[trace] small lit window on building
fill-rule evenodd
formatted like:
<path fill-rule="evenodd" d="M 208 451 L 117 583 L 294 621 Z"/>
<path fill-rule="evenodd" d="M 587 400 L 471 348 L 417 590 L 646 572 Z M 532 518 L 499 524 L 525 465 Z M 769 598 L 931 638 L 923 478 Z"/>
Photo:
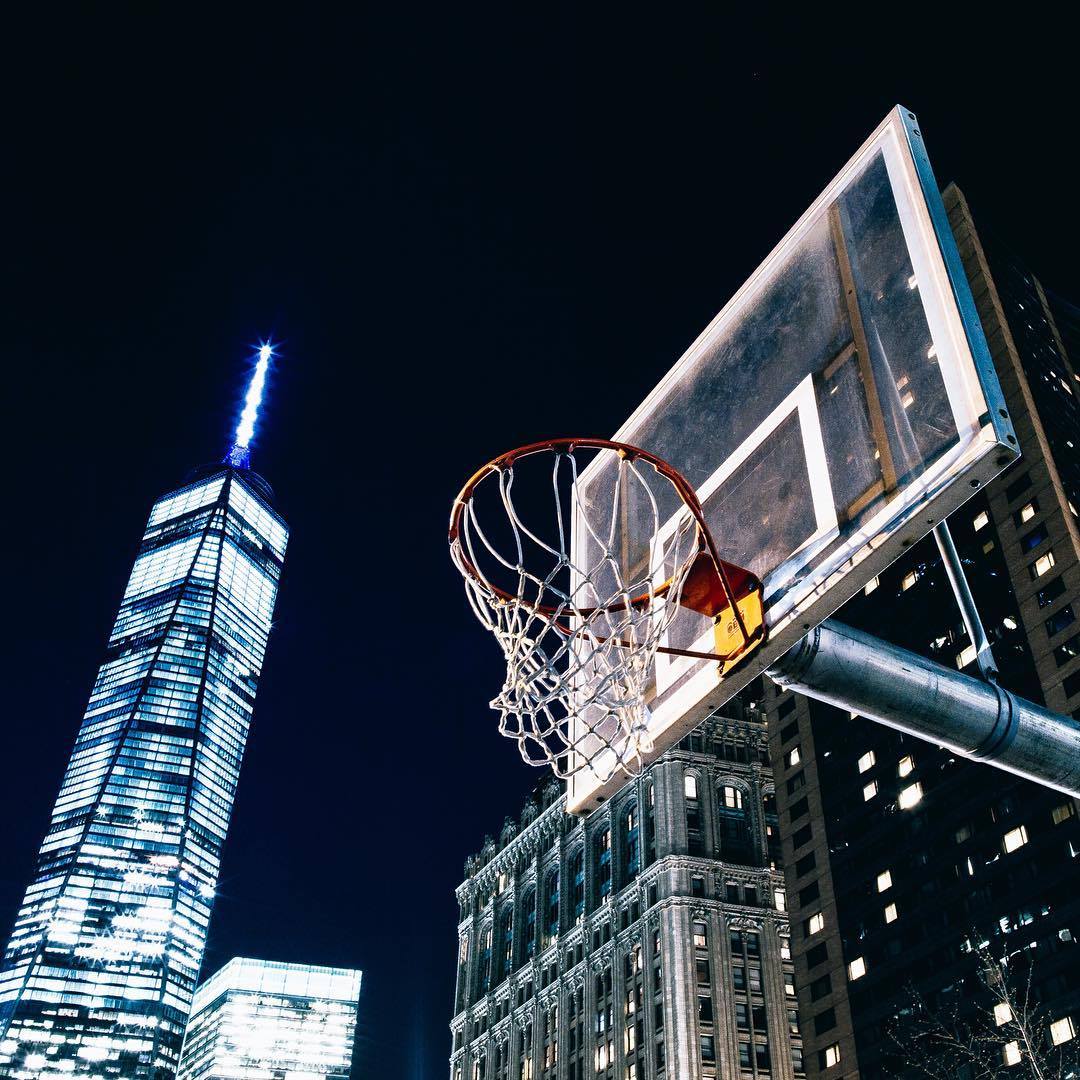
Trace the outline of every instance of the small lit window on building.
<path fill-rule="evenodd" d="M 858 759 L 858 769 L 860 773 L 864 773 L 874 766 L 877 759 L 873 750 L 867 752 Z"/>
<path fill-rule="evenodd" d="M 786 754 L 785 759 L 786 764 L 789 768 L 799 764 L 801 760 L 800 750 L 799 746 L 795 746 Z"/>
<path fill-rule="evenodd" d="M 1002 623 L 1005 628 L 1009 630 L 1016 630 L 1018 626 L 1017 620 L 1012 616 L 1004 616 Z"/>
<path fill-rule="evenodd" d="M 707 925 L 702 922 L 695 922 L 693 926 L 694 944 L 696 948 L 707 948 Z"/>
<path fill-rule="evenodd" d="M 1037 559 L 1033 565 L 1029 567 L 1029 572 L 1032 580 L 1036 580 L 1052 569 L 1055 564 L 1055 558 L 1052 550 L 1049 550 Z"/>
<path fill-rule="evenodd" d="M 776 910 L 782 912 L 786 910 L 786 894 L 784 890 L 776 889 L 778 890 L 774 890 L 774 902 Z"/>
<path fill-rule="evenodd" d="M 1028 838 L 1026 827 L 1022 825 L 1011 830 L 1004 835 L 1003 840 L 1003 846 L 1005 853 L 1010 853 L 1027 844 Z"/>
<path fill-rule="evenodd" d="M 973 521 L 974 531 L 979 531 L 989 524 L 989 514 L 984 510 L 977 514 Z"/>
<path fill-rule="evenodd" d="M 993 551 L 995 546 L 993 541 L 991 540 L 983 544 L 982 549 L 982 553 L 985 555 L 989 555 Z"/>
<path fill-rule="evenodd" d="M 723 789 L 723 803 L 726 809 L 743 809 L 743 794 L 742 790 L 733 786 L 725 786 Z"/>
<path fill-rule="evenodd" d="M 1027 503 L 1016 512 L 1017 524 L 1023 524 L 1029 521 L 1035 516 L 1038 511 L 1038 505 L 1037 501 L 1033 500 Z"/>
<path fill-rule="evenodd" d="M 993 1013 L 995 1025 L 1000 1027 L 1012 1021 L 1013 1015 L 1010 1005 L 1006 1002 L 999 1002 L 994 1005 Z"/>
<path fill-rule="evenodd" d="M 914 770 L 914 763 L 913 759 L 910 755 L 906 755 L 898 762 L 898 774 L 900 778 L 906 777 Z"/>
<path fill-rule="evenodd" d="M 1071 1017 L 1065 1017 L 1053 1022 L 1050 1026 L 1050 1031 L 1052 1043 L 1056 1046 L 1061 1045 L 1073 1039 L 1076 1033 L 1074 1024 Z"/>
<path fill-rule="evenodd" d="M 1021 1052 L 1017 1041 L 1012 1041 L 1005 1044 L 1003 1048 L 1003 1058 L 1005 1066 L 1011 1066 L 1017 1064 L 1021 1061 Z"/>
<path fill-rule="evenodd" d="M 1062 804 L 1054 808 L 1052 812 L 1052 818 L 1053 824 L 1057 825 L 1066 821 L 1075 816 L 1075 805 L 1071 802 Z"/>
<path fill-rule="evenodd" d="M 869 595 L 877 589 L 880 583 L 879 577 L 875 576 L 864 586 L 864 595 Z"/>
<path fill-rule="evenodd" d="M 889 903 L 884 910 L 884 919 L 886 924 L 889 924 L 897 920 L 898 916 L 898 911 L 896 903 Z"/>
<path fill-rule="evenodd" d="M 959 669 L 963 669 L 976 660 L 977 654 L 977 649 L 973 644 L 969 644 L 956 656 L 956 664 Z"/>
<path fill-rule="evenodd" d="M 848 973 L 850 981 L 854 981 L 862 977 L 866 972 L 866 965 L 864 957 L 859 957 L 848 964 Z"/>
<path fill-rule="evenodd" d="M 685 777 L 684 784 L 685 797 L 689 799 L 697 799 L 698 795 L 697 780 L 696 776 L 688 773 Z"/>
<path fill-rule="evenodd" d="M 912 808 L 920 803 L 923 796 L 922 784 L 917 782 L 901 790 L 898 797 L 898 805 L 903 810 Z"/>
<path fill-rule="evenodd" d="M 841 1059 L 840 1048 L 838 1043 L 834 1043 L 820 1052 L 820 1064 L 822 1068 L 829 1068 L 839 1064 Z"/>
<path fill-rule="evenodd" d="M 806 924 L 808 935 L 812 935 L 821 931 L 824 927 L 824 918 L 823 913 L 817 912 L 808 919 Z"/>
<path fill-rule="evenodd" d="M 878 793 L 878 783 L 875 779 L 863 787 L 863 795 L 864 801 L 869 801 L 875 797 Z"/>
<path fill-rule="evenodd" d="M 890 870 L 885 870 L 877 875 L 876 881 L 877 889 L 879 893 L 886 891 L 891 888 L 893 883 Z"/>
<path fill-rule="evenodd" d="M 901 582 L 901 590 L 906 591 L 916 584 L 919 579 L 919 574 L 915 569 L 907 573 L 903 578 Z"/>

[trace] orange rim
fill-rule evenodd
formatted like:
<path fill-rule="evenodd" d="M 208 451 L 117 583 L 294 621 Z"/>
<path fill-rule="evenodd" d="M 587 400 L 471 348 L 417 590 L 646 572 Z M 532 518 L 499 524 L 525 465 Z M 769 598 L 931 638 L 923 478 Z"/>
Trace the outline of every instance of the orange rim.
<path fill-rule="evenodd" d="M 698 559 L 688 573 L 687 581 L 696 576 L 696 601 L 682 605 L 712 617 L 725 608 L 733 613 L 746 645 L 752 641 L 735 598 L 761 587 L 757 578 L 749 571 L 721 559 L 705 520 L 702 507 L 692 486 L 673 466 L 650 452 L 629 444 L 598 438 L 559 438 L 528 444 L 505 453 L 491 460 L 472 475 L 454 501 L 451 512 L 448 539 L 452 547 L 456 544 L 457 560 L 462 571 L 505 602 L 525 603 L 521 598 L 485 581 L 466 554 L 460 542 L 462 516 L 477 486 L 487 476 L 499 473 L 524 457 L 544 452 L 571 453 L 578 448 L 613 450 L 630 461 L 641 460 L 650 465 L 671 483 L 694 519 L 698 544 Z M 671 578 L 656 589 L 631 599 L 630 606 L 643 605 L 664 595 L 671 587 Z M 528 606 L 539 613 L 550 616 L 558 615 L 558 608 L 537 604 Z M 717 610 L 717 585 L 725 603 Z M 619 610 L 624 604 L 615 604 L 603 610 Z M 582 609 L 581 614 L 587 615 L 599 609 Z M 733 586 L 732 577 L 738 578 L 738 590 Z M 700 563 L 704 571 L 697 571 Z"/>

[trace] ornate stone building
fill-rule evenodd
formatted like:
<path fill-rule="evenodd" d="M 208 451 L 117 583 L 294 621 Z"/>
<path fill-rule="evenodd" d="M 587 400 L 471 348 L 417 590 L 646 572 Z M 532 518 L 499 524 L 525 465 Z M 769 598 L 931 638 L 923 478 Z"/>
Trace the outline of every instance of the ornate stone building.
<path fill-rule="evenodd" d="M 773 782 L 761 715 L 734 702 L 726 707 L 732 718 L 713 716 L 601 809 L 584 819 L 567 816 L 559 788 L 553 779 L 524 808 L 518 825 L 508 817 L 497 842 L 488 837 L 480 853 L 468 859 L 457 895 L 460 906 L 457 981 L 452 1033 L 451 1080 L 686 1080 L 706 1077 L 789 1080 L 803 1073 L 781 868 Z"/>

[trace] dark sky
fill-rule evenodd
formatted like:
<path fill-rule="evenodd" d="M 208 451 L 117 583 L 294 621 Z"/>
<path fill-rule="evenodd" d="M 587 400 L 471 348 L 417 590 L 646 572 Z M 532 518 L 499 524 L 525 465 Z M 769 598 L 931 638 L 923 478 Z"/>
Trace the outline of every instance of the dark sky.
<path fill-rule="evenodd" d="M 361 1079 L 409 1080 L 445 1076 L 457 916 L 453 894 L 464 862 L 539 778 L 498 735 L 487 702 L 501 682 L 496 648 L 470 616 L 444 546 L 448 506 L 463 478 L 494 453 L 547 434 L 609 434 L 690 342 L 897 100 L 916 110 L 939 179 L 960 181 L 975 211 L 1053 287 L 1078 300 L 1075 52 L 1067 26 L 1040 23 L 1048 40 L 1027 39 L 1010 23 L 993 43 L 905 11 L 885 28 L 855 18 L 829 40 L 763 4 L 760 20 L 715 13 L 638 21 L 619 8 L 592 19 L 546 6 L 435 15 L 419 6 L 341 16 L 320 5 L 281 19 L 269 7 L 49 6 L 46 23 L 6 23 L 0 60 L 4 130 L 2 262 L 6 488 L 3 736 L 0 742 L 0 938 L 6 936 L 32 864 L 147 511 L 154 498 L 225 449 L 256 341 L 270 334 L 281 344 L 253 460 L 274 487 L 293 534 L 211 927 L 207 971 L 234 955 L 363 967 Z"/>

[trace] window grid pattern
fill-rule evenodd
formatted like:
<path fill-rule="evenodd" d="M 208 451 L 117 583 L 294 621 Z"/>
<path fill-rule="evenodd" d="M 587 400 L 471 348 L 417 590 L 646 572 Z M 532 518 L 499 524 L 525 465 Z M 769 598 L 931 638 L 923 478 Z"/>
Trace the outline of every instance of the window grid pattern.
<path fill-rule="evenodd" d="M 202 956 L 221 855 L 260 675 L 287 538 L 286 527 L 239 472 L 224 468 L 158 501 L 151 513 L 39 854 L 37 869 L 22 902 L 0 971 L 0 1075 L 173 1077 Z"/>
<path fill-rule="evenodd" d="M 361 981 L 360 971 L 267 962 L 237 957 L 203 983 L 196 994 L 176 1080 L 199 1080 L 226 1076 L 234 1080 L 261 1080 L 271 1076 L 348 1077 L 352 1061 Z"/>

